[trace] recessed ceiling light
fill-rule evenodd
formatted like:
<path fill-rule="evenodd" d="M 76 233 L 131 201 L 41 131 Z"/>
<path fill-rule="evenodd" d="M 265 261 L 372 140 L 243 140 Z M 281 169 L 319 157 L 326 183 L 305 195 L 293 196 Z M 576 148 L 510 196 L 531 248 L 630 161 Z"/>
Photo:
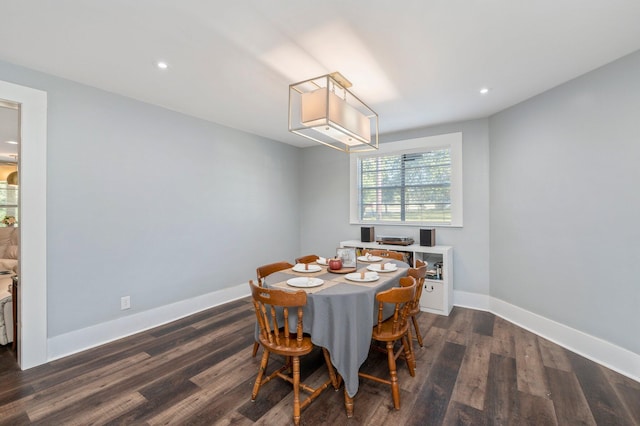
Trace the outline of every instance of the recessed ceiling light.
<path fill-rule="evenodd" d="M 484 87 L 479 90 L 480 94 L 484 94 L 483 95 L 488 93 L 489 92 L 489 88 Z"/>
<path fill-rule="evenodd" d="M 16 141 L 9 140 L 7 141 L 6 142 L 6 143 L 11 144 L 17 145 L 19 143 Z"/>
<path fill-rule="evenodd" d="M 168 68 L 168 64 L 166 62 L 162 61 L 158 61 L 156 64 L 159 69 L 166 69 Z"/>

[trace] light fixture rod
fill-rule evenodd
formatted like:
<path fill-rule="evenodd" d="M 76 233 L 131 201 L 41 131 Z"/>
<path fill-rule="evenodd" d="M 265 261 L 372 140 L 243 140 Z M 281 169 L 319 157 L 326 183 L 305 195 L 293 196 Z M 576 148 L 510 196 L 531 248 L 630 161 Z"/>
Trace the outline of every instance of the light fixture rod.
<path fill-rule="evenodd" d="M 338 72 L 334 72 L 328 75 L 334 80 L 341 86 L 346 89 L 350 88 L 353 84 L 340 73 Z"/>

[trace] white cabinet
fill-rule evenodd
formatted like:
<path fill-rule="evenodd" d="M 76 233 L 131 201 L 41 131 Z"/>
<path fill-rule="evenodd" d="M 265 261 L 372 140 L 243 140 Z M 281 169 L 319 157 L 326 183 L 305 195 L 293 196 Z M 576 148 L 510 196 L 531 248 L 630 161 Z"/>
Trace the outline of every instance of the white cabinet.
<path fill-rule="evenodd" d="M 356 240 L 340 241 L 340 247 L 352 247 L 360 249 L 383 249 L 409 253 L 414 263 L 416 259 L 420 259 L 428 263 L 428 270 L 435 273 L 429 275 L 425 281 L 423 290 L 420 301 L 420 308 L 422 311 L 445 315 L 449 315 L 453 305 L 453 269 L 452 265 L 453 249 L 449 246 L 422 246 L 415 244 L 405 246 L 397 245 L 379 244 L 375 242 L 364 242 Z M 437 263 L 441 263 L 442 267 L 442 273 L 438 276 L 435 272 Z"/>

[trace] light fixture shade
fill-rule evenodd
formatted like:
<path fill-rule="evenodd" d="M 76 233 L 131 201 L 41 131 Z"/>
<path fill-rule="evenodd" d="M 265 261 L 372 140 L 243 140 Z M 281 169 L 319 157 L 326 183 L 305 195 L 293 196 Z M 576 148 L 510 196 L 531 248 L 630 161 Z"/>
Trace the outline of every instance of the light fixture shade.
<path fill-rule="evenodd" d="M 289 94 L 289 131 L 347 153 L 354 152 L 370 151 L 378 148 L 378 115 L 347 89 L 351 84 L 338 73 L 333 73 L 290 85 Z"/>
<path fill-rule="evenodd" d="M 13 171 L 8 175 L 6 180 L 8 185 L 18 185 L 18 173 L 17 171 Z"/>

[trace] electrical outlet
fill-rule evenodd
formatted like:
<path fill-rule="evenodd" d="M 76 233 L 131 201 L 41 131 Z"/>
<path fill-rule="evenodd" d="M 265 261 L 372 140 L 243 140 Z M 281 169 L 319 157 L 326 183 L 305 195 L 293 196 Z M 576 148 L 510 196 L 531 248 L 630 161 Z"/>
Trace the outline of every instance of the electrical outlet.
<path fill-rule="evenodd" d="M 130 296 L 123 296 L 125 297 L 121 297 L 121 310 L 123 310 L 130 309 L 131 305 L 130 304 Z"/>

